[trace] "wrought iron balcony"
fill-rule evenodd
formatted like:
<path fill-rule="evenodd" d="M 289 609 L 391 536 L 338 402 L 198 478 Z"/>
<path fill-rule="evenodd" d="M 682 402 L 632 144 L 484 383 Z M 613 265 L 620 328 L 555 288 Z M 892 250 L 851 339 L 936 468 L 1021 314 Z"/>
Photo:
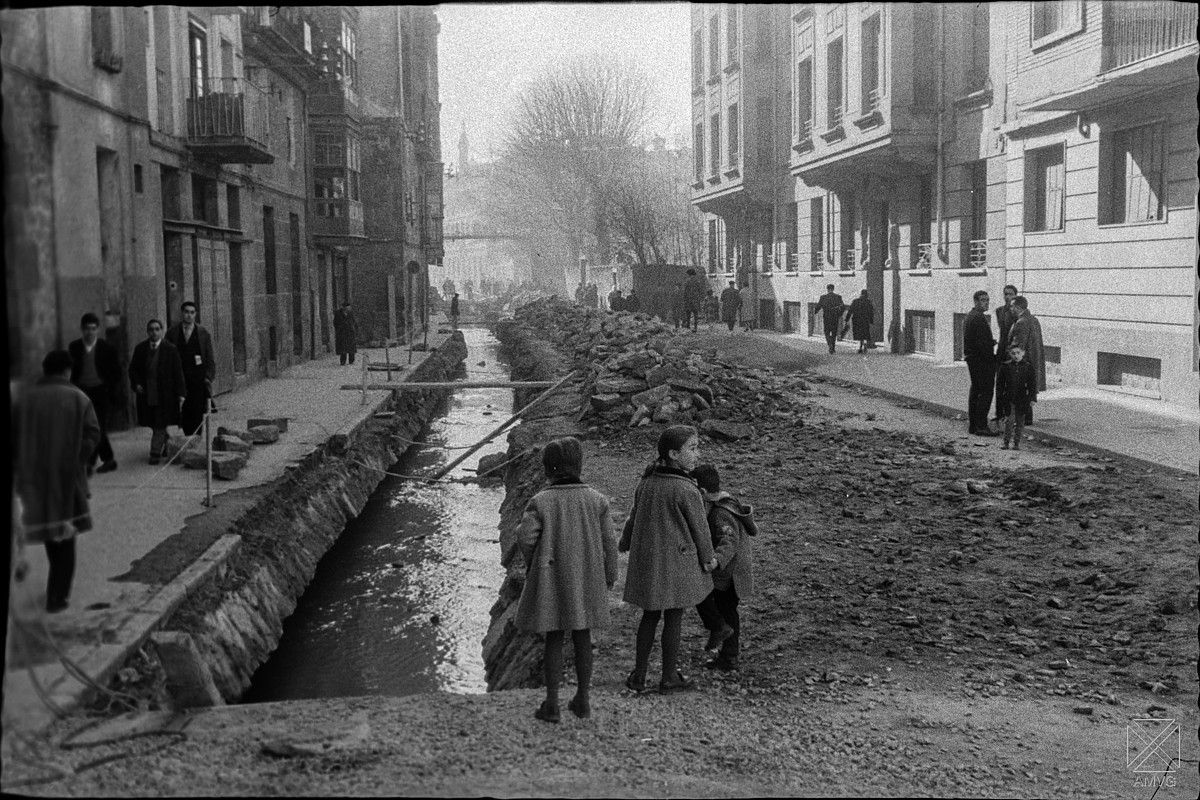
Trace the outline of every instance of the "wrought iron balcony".
<path fill-rule="evenodd" d="M 1191 3 L 1172 2 L 1168 0 L 1113 0 L 1103 5 L 1103 67 L 1106 72 L 1188 44 L 1196 42 L 1197 6 Z"/>
<path fill-rule="evenodd" d="M 191 94 L 186 103 L 187 119 L 187 146 L 199 157 L 219 163 L 272 163 L 274 158 L 269 149 L 269 117 L 268 94 L 247 81 L 236 78 L 210 78 L 192 83 Z"/>
<path fill-rule="evenodd" d="M 858 254 L 860 252 L 856 249 L 843 249 L 840 254 L 840 271 L 852 271 L 858 268 Z"/>
<path fill-rule="evenodd" d="M 788 272 L 798 272 L 800 268 L 800 253 L 791 253 L 788 258 Z"/>
<path fill-rule="evenodd" d="M 824 271 L 826 264 L 825 256 L 823 252 L 819 250 L 811 251 L 809 255 L 810 257 L 809 271 L 818 273 Z"/>
<path fill-rule="evenodd" d="M 933 247 L 933 243 L 927 242 L 917 244 L 917 260 L 912 269 L 929 269 L 932 267 Z"/>
<path fill-rule="evenodd" d="M 969 245 L 969 264 L 972 269 L 982 269 L 987 267 L 987 240 L 981 239 L 979 240 L 970 240 Z"/>

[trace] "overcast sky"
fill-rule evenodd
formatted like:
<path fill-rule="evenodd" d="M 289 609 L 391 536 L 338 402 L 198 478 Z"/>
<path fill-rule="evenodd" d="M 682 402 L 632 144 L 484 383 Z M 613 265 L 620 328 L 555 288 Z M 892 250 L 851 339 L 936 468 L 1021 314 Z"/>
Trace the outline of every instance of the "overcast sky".
<path fill-rule="evenodd" d="M 499 149 L 514 100 L 521 87 L 549 66 L 595 50 L 615 53 L 621 58 L 640 62 L 657 84 L 659 100 L 652 130 L 665 136 L 671 144 L 690 129 L 690 11 L 688 3 L 554 3 L 450 4 L 436 8 L 441 27 L 439 39 L 440 87 L 443 160 L 449 164 L 458 160 L 458 140 L 465 121 L 473 160 L 487 160 L 490 146 Z"/>

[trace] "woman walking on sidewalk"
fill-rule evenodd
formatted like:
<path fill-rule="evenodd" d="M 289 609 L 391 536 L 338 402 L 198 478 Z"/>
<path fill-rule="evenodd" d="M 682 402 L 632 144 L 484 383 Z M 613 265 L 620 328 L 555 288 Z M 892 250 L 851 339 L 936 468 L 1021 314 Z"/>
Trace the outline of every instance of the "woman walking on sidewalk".
<path fill-rule="evenodd" d="M 633 507 L 625 523 L 618 551 L 630 553 L 623 600 L 644 609 L 636 638 L 635 666 L 625 685 L 636 692 L 644 691 L 649 659 L 660 617 L 663 621 L 660 692 L 666 693 L 694 688 L 694 682 L 676 670 L 683 610 L 702 602 L 712 590 L 712 580 L 706 574 L 716 567 L 703 499 L 698 486 L 689 473 L 699 463 L 699 440 L 695 427 L 676 425 L 668 427 L 658 439 L 658 459 L 647 467 L 635 492 Z"/>

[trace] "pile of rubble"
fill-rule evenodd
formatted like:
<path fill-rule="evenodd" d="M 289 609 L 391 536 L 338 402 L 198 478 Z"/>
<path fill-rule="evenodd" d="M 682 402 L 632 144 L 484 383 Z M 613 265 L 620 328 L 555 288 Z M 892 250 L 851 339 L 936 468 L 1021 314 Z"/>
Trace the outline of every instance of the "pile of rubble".
<path fill-rule="evenodd" d="M 213 438 L 211 458 L 213 477 L 225 480 L 234 480 L 245 466 L 253 446 L 277 442 L 281 434 L 287 430 L 288 421 L 286 417 L 274 418 L 252 418 L 247 421 L 246 431 L 220 426 Z M 165 450 L 166 458 L 173 458 L 185 468 L 203 470 L 207 468 L 209 457 L 204 448 L 203 436 L 195 438 L 177 434 L 169 439 Z"/>
<path fill-rule="evenodd" d="M 773 370 L 737 369 L 716 358 L 715 349 L 702 354 L 686 348 L 687 340 L 667 325 L 643 313 L 611 312 L 586 308 L 551 297 L 519 308 L 515 317 L 572 354 L 585 378 L 585 390 L 591 399 L 584 418 L 601 429 L 621 424 L 635 427 L 658 423 L 694 424 L 712 438 L 728 440 L 748 439 L 756 434 L 751 424 L 733 419 L 794 417 L 797 424 L 803 424 L 799 416 L 803 395 L 813 390 L 802 377 L 775 375 Z"/>

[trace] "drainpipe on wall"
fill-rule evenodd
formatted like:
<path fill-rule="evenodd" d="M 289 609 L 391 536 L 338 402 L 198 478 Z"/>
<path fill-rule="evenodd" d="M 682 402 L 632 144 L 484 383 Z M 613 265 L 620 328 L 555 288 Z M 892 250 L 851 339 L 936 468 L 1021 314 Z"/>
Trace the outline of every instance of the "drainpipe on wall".
<path fill-rule="evenodd" d="M 945 101 L 945 68 L 944 51 L 945 47 L 944 26 L 944 4 L 937 4 L 936 35 L 938 43 L 937 90 L 938 97 L 937 106 L 935 203 L 936 211 L 936 253 L 945 259 L 945 239 L 943 235 L 944 213 L 944 183 L 943 148 Z"/>

